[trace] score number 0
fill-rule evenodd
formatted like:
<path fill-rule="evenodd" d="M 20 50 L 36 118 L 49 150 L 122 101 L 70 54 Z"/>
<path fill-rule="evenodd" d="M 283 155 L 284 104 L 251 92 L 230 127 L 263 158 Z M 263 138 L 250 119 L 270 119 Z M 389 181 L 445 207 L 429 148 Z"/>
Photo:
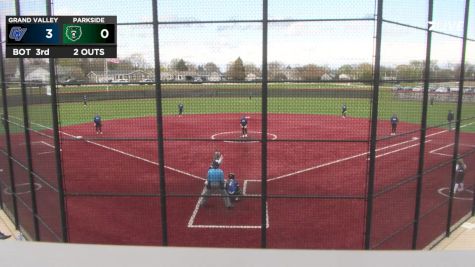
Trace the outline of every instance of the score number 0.
<path fill-rule="evenodd" d="M 100 35 L 103 39 L 107 39 L 109 37 L 109 33 L 108 29 L 103 29 L 100 31 Z M 44 36 L 48 39 L 51 39 L 53 36 L 53 32 L 52 34 L 53 30 L 51 29 L 46 29 L 46 36 Z"/>

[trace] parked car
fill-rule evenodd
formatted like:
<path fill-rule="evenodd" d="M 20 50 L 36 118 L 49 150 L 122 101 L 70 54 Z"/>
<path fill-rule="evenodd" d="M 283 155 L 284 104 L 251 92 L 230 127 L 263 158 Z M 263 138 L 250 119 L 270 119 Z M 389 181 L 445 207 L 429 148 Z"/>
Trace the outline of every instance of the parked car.
<path fill-rule="evenodd" d="M 398 84 L 396 85 L 391 89 L 394 91 L 398 91 L 402 89 L 402 87 Z"/>
<path fill-rule="evenodd" d="M 195 77 L 192 82 L 193 83 L 202 83 L 203 81 L 201 77 Z"/>
<path fill-rule="evenodd" d="M 151 79 L 144 79 L 143 78 L 142 83 L 147 84 L 153 84 L 154 81 Z"/>
<path fill-rule="evenodd" d="M 435 91 L 435 92 L 440 93 L 448 93 L 450 89 L 449 87 L 438 87 Z"/>
<path fill-rule="evenodd" d="M 68 85 L 72 85 L 81 86 L 81 84 L 83 84 L 87 82 L 83 80 L 69 79 L 68 79 L 64 82 L 64 86 Z"/>
<path fill-rule="evenodd" d="M 415 87 L 411 90 L 415 92 L 419 92 L 423 91 L 423 88 L 419 86 Z"/>

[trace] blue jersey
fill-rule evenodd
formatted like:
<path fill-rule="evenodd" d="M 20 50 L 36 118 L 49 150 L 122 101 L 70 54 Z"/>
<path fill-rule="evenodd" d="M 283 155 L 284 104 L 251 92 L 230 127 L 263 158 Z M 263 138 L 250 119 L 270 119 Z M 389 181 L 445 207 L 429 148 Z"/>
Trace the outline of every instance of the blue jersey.
<path fill-rule="evenodd" d="M 391 117 L 390 121 L 392 122 L 390 123 L 394 125 L 397 124 L 399 120 L 398 119 L 396 116 L 392 116 L 394 117 Z"/>
<path fill-rule="evenodd" d="M 221 169 L 217 168 L 210 168 L 208 171 L 207 181 L 211 183 L 216 182 L 224 182 L 224 173 Z"/>
<path fill-rule="evenodd" d="M 237 180 L 235 179 L 231 179 L 228 181 L 227 188 L 227 192 L 232 195 L 236 194 L 239 190 L 239 184 Z"/>
<path fill-rule="evenodd" d="M 246 118 L 244 117 L 242 117 L 240 121 L 241 126 L 246 126 L 248 122 Z"/>
<path fill-rule="evenodd" d="M 99 124 L 101 123 L 101 117 L 98 115 L 94 117 L 94 123 Z"/>

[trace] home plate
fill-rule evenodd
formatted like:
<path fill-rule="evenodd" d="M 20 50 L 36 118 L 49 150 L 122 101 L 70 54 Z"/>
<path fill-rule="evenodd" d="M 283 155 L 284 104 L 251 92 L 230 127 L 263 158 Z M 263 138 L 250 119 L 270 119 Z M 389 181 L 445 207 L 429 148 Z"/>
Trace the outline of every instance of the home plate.
<path fill-rule="evenodd" d="M 77 136 L 74 138 L 78 139 L 82 139 L 84 137 L 82 136 Z"/>
<path fill-rule="evenodd" d="M 412 137 L 412 140 L 418 140 L 418 137 Z"/>

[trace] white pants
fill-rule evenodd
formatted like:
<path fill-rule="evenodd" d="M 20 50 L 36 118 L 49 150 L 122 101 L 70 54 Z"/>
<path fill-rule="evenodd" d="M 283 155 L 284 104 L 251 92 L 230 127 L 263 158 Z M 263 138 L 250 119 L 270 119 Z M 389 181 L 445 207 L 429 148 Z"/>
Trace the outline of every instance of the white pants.
<path fill-rule="evenodd" d="M 228 194 L 226 190 L 225 191 L 224 181 L 222 182 L 215 182 L 208 185 L 208 182 L 205 182 L 205 187 L 204 192 L 200 205 L 205 205 L 209 196 L 213 193 L 219 193 L 223 198 L 226 209 L 232 207 L 232 205 Z"/>

